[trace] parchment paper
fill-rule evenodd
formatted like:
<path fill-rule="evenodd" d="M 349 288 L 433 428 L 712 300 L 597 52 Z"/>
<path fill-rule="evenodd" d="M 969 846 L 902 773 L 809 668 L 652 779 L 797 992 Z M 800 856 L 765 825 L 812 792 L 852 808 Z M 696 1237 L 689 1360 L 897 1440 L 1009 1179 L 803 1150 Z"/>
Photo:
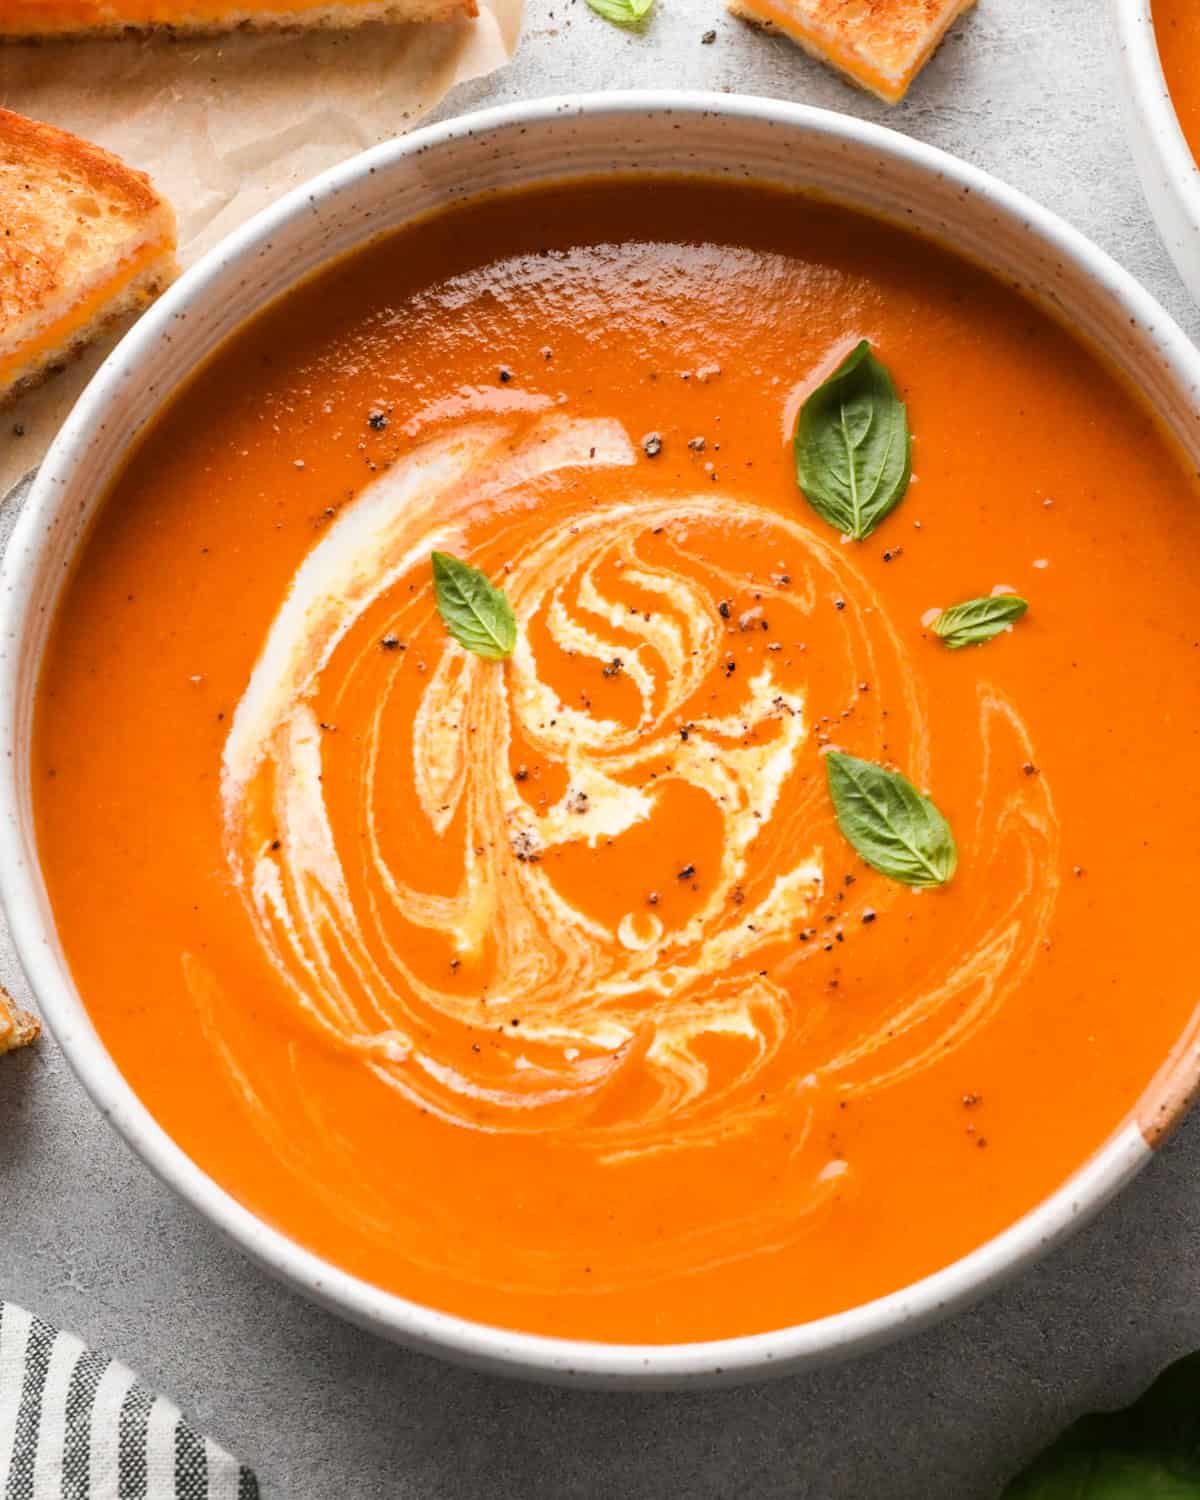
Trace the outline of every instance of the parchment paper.
<path fill-rule="evenodd" d="M 523 0 L 482 0 L 475 21 L 257 36 L 241 33 L 186 42 L 155 38 L 0 47 L 0 104 L 94 140 L 150 174 L 179 217 L 180 263 L 186 267 L 228 231 L 293 186 L 362 149 L 403 132 L 437 104 L 452 86 L 500 67 L 516 48 Z M 72 403 L 128 321 L 81 360 L 14 404 L 0 408 L 0 495 L 39 462 Z"/>

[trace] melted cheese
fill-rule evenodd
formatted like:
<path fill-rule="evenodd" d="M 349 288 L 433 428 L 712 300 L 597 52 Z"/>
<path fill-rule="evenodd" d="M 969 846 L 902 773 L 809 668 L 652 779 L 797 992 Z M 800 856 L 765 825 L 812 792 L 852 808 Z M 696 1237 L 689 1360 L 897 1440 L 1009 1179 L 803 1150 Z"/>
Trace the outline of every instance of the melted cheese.
<path fill-rule="evenodd" d="M 91 326 L 110 304 L 117 303 L 126 289 L 150 266 L 165 253 L 168 244 L 161 240 L 147 244 L 123 261 L 113 272 L 63 312 L 42 325 L 34 336 L 0 359 L 0 390 L 13 381 L 20 372 L 37 370 L 47 359 L 66 352 Z"/>

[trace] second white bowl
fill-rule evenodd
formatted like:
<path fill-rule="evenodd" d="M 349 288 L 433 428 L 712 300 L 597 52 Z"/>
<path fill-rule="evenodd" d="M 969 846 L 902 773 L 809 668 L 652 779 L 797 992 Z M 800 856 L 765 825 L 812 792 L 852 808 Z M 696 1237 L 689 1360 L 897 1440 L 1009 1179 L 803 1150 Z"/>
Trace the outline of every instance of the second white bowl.
<path fill-rule="evenodd" d="M 1163 71 L 1149 0 L 1110 0 L 1110 14 L 1117 47 L 1123 109 L 1137 170 L 1157 227 L 1180 275 L 1196 299 L 1200 302 L 1200 170 L 1181 128 Z"/>

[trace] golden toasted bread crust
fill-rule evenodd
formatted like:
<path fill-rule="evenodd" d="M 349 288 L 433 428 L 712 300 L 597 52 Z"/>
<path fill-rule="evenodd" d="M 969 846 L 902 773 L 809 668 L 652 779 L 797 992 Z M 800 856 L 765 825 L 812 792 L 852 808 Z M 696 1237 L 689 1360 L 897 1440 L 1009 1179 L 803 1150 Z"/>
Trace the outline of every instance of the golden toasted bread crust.
<path fill-rule="evenodd" d="M 845 76 L 890 104 L 899 101 L 954 21 L 972 6 L 975 0 L 728 0 L 729 11 L 767 30 L 783 32 L 813 56 L 841 71 Z"/>
<path fill-rule="evenodd" d="M 226 7 L 184 1 L 160 6 L 158 14 L 150 18 L 132 13 L 117 0 L 98 0 L 84 8 L 76 2 L 55 13 L 53 6 L 43 6 L 35 16 L 11 0 L 0 0 L 0 43 L 36 42 L 54 38 L 114 36 L 130 32 L 153 32 L 168 35 L 212 35 L 235 30 L 256 31 L 322 29 L 348 29 L 373 22 L 395 24 L 444 21 L 478 15 L 478 0 L 365 0 L 361 3 L 302 6 L 281 1 L 274 7 L 246 9 L 233 2 Z M 167 18 L 162 12 L 175 11 Z"/>
<path fill-rule="evenodd" d="M 147 307 L 178 275 L 179 269 L 172 248 L 166 247 L 110 301 L 105 301 L 93 316 L 58 341 L 28 356 L 19 373 L 7 387 L 0 383 L 0 409 L 65 368 L 84 353 L 87 347 L 120 320 Z"/>
<path fill-rule="evenodd" d="M 35 1040 L 40 1033 L 41 1025 L 36 1017 L 17 1008 L 8 993 L 0 986 L 0 1054 L 25 1046 Z"/>
<path fill-rule="evenodd" d="M 169 280 L 174 264 L 175 226 L 173 212 L 144 175 L 103 149 L 59 129 L 0 108 L 0 400 L 46 373 L 114 316 L 131 305 L 130 288 L 137 282 L 142 302 Z"/>
<path fill-rule="evenodd" d="M 31 172 L 39 167 L 57 169 L 64 165 L 71 167 L 96 188 L 114 199 L 124 199 L 134 211 L 147 213 L 159 207 L 163 202 L 152 186 L 148 175 L 130 167 L 115 155 L 92 143 L 61 129 L 28 118 L 0 107 L 0 153 L 12 152 L 25 160 Z"/>

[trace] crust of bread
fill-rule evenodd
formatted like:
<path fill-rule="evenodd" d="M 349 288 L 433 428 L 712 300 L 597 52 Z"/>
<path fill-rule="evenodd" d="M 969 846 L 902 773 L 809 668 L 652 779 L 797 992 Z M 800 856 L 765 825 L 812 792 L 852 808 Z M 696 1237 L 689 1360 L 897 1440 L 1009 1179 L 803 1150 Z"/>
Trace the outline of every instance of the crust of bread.
<path fill-rule="evenodd" d="M 163 201 L 153 188 L 147 175 L 129 167 L 115 155 L 92 143 L 52 126 L 0 107 L 0 151 L 9 148 L 19 154 L 31 172 L 47 165 L 70 167 L 95 188 L 112 196 L 126 199 L 134 209 L 147 213 L 159 208 Z"/>
<path fill-rule="evenodd" d="M 86 323 L 75 326 L 63 339 L 30 354 L 11 384 L 0 390 L 0 408 L 25 392 L 66 367 L 77 358 L 110 327 L 131 313 L 141 312 L 179 274 L 173 248 L 167 246 L 128 281 L 112 300 L 106 300 Z"/>
<path fill-rule="evenodd" d="M 170 19 L 122 16 L 121 0 L 93 0 L 90 17 L 81 17 L 79 4 L 66 6 L 56 18 L 47 19 L 52 6 L 43 5 L 27 16 L 9 0 L 0 0 L 0 44 L 44 41 L 50 39 L 93 38 L 131 33 L 150 33 L 191 37 L 226 33 L 233 30 L 257 31 L 326 29 L 349 29 L 370 23 L 402 24 L 445 21 L 478 15 L 478 0 L 364 0 L 357 4 L 290 5 L 284 0 L 273 8 L 244 8 L 234 4 L 214 15 L 214 6 L 179 0 L 173 5 L 160 5 L 159 10 L 176 10 Z"/>
<path fill-rule="evenodd" d="M 114 318 L 149 301 L 175 274 L 175 223 L 173 211 L 152 186 L 148 177 L 99 147 L 60 130 L 0 108 L 0 402 L 59 367 Z"/>
<path fill-rule="evenodd" d="M 888 103 L 898 103 L 917 74 L 933 54 L 953 22 L 969 9 L 975 0 L 727 0 L 730 12 L 768 31 L 784 33 L 814 57 L 836 68 L 846 77 Z"/>
<path fill-rule="evenodd" d="M 6 990 L 0 987 L 0 1054 L 28 1045 L 37 1038 L 41 1030 L 41 1022 L 29 1013 L 17 1008 Z"/>

